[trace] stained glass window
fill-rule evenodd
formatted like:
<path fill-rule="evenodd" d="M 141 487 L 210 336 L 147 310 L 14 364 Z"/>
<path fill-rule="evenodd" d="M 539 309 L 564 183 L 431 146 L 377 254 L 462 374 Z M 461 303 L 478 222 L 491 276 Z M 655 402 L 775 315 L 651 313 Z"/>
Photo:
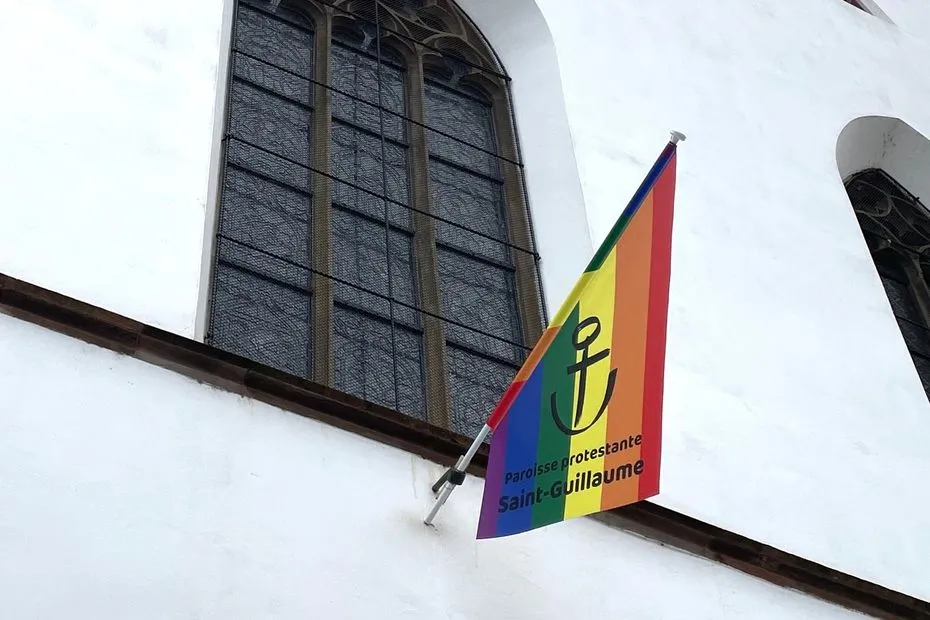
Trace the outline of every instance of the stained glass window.
<path fill-rule="evenodd" d="M 500 153 L 517 154 L 509 107 L 507 78 L 479 33 L 450 0 L 329 0 L 325 5 L 308 0 L 238 0 L 236 11 L 226 113 L 225 160 L 218 216 L 208 342 L 232 352 L 469 436 L 478 430 L 525 357 L 542 324 L 540 296 L 519 160 Z M 314 58 L 327 60 L 316 69 Z"/>
<path fill-rule="evenodd" d="M 930 395 L 930 298 L 927 294 L 930 271 L 930 215 L 922 204 L 885 172 L 877 169 L 871 169 L 859 173 L 847 182 L 847 189 L 860 225 L 872 251 L 873 258 L 892 310 L 926 392 Z"/>
<path fill-rule="evenodd" d="M 375 50 L 363 31 L 337 30 L 330 57 L 334 92 L 332 96 L 332 172 L 334 179 L 332 224 L 333 266 L 336 276 L 355 286 L 335 286 L 335 385 L 347 393 L 426 419 L 421 336 L 417 314 L 410 309 L 417 305 L 412 255 L 412 240 L 404 90 L 405 78 L 402 64 L 385 49 Z M 377 197 L 386 194 L 390 201 Z"/>
<path fill-rule="evenodd" d="M 243 4 L 238 7 L 230 83 L 226 167 L 218 219 L 212 307 L 212 344 L 304 378 L 310 372 L 311 348 L 309 267 L 311 206 L 308 164 L 311 150 L 312 90 L 314 36 L 308 21 L 285 9 L 273 15 Z"/>
<path fill-rule="evenodd" d="M 467 436 L 476 433 L 483 424 L 489 393 L 501 393 L 518 368 L 523 356 L 522 339 L 516 304 L 514 269 L 510 256 L 503 187 L 498 161 L 493 154 L 496 148 L 490 102 L 479 93 L 457 87 L 455 80 L 439 74 L 430 76 L 424 85 L 430 162 L 429 171 L 432 205 L 445 220 L 437 225 L 438 266 L 443 315 L 457 322 L 447 327 L 447 354 L 452 382 L 460 387 L 452 403 L 452 427 Z"/>

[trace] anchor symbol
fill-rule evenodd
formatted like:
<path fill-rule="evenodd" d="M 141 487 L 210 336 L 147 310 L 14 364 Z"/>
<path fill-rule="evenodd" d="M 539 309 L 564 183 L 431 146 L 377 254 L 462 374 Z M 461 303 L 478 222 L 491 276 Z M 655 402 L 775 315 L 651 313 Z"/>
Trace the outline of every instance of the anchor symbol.
<path fill-rule="evenodd" d="M 572 342 L 575 349 L 581 352 L 581 359 L 567 367 L 566 372 L 570 375 L 578 374 L 578 396 L 576 404 L 574 417 L 569 427 L 563 423 L 557 409 L 557 394 L 553 392 L 550 399 L 552 417 L 558 428 L 567 435 L 577 435 L 593 427 L 603 415 L 610 400 L 615 385 L 617 369 L 612 369 L 609 374 L 604 397 L 597 413 L 589 424 L 580 428 L 586 389 L 587 375 L 589 367 L 607 357 L 611 350 L 607 348 L 594 354 L 589 354 L 589 349 L 600 333 L 601 329 L 601 323 L 595 315 L 580 321 L 572 334 Z M 581 335 L 582 330 L 593 325 L 594 329 L 582 340 Z"/>

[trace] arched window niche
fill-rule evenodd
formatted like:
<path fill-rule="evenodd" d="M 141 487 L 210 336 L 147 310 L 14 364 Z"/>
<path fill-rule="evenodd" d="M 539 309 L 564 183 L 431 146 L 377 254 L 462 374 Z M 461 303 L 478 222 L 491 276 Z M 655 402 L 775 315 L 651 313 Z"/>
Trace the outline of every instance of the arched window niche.
<path fill-rule="evenodd" d="M 545 325 L 538 266 L 506 72 L 479 32 L 451 0 L 240 0 L 234 1 L 223 137 L 204 341 L 217 347 L 468 436 L 477 432 Z"/>
<path fill-rule="evenodd" d="M 893 23 L 886 13 L 882 9 L 876 0 L 842 0 L 846 3 L 866 13 L 889 23 Z"/>
<path fill-rule="evenodd" d="M 840 135 L 837 148 L 837 162 L 849 197 L 901 333 L 926 393 L 930 396 L 930 212 L 920 197 L 930 195 L 930 140 L 899 119 L 884 117 L 864 117 L 851 122 Z"/>

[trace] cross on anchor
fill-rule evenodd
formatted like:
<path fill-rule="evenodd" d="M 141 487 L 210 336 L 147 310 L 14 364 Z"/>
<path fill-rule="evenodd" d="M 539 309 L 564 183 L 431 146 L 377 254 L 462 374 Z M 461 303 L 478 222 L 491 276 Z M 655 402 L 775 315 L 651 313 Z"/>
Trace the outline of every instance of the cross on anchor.
<path fill-rule="evenodd" d="M 610 352 L 610 347 L 590 355 L 589 349 L 601 332 L 601 324 L 597 316 L 591 316 L 579 322 L 572 334 L 572 343 L 574 348 L 581 353 L 581 359 L 566 367 L 567 375 L 579 374 L 578 385 L 578 394 L 574 418 L 568 427 L 563 423 L 557 409 L 557 394 L 553 392 L 550 398 L 552 419 L 562 432 L 568 435 L 577 435 L 591 428 L 597 423 L 604 413 L 610 400 L 615 385 L 617 369 L 611 369 L 607 381 L 604 397 L 596 415 L 590 423 L 583 427 L 578 428 L 582 418 L 585 399 L 586 386 L 589 367 L 608 357 Z M 593 324 L 594 328 L 589 335 L 581 339 L 582 330 Z"/>

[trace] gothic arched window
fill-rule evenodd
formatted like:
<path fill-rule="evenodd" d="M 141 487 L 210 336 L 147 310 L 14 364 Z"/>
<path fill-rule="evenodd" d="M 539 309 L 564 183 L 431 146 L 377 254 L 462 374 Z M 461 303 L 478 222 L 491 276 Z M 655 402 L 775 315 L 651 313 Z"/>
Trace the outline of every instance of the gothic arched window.
<path fill-rule="evenodd" d="M 846 188 L 906 344 L 926 392 L 930 395 L 930 270 L 930 215 L 921 202 L 881 169 L 869 169 L 853 175 L 846 183 Z"/>
<path fill-rule="evenodd" d="M 224 174 L 221 180 L 207 342 L 224 349 L 469 436 L 477 431 L 544 328 L 538 274 L 505 73 L 478 31 L 451 0 L 239 0 L 235 10 L 224 140 Z"/>

